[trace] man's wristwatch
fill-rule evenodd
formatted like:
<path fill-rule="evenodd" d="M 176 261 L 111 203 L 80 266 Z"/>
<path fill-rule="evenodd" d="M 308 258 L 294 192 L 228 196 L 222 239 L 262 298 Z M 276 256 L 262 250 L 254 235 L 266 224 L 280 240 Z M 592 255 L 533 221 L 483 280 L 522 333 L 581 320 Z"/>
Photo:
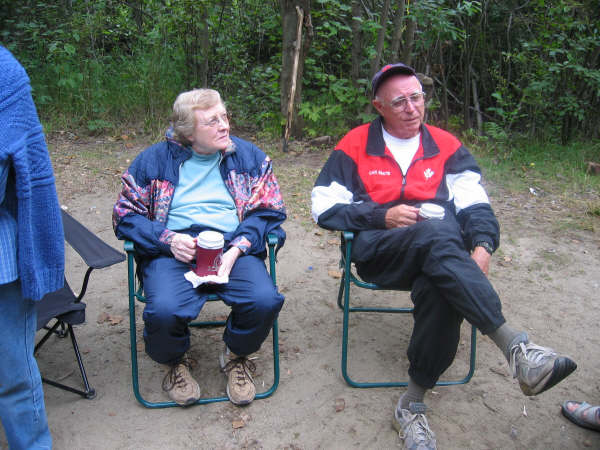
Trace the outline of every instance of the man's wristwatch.
<path fill-rule="evenodd" d="M 490 255 L 492 255 L 494 250 L 492 246 L 488 242 L 484 241 L 480 241 L 475 243 L 474 248 L 479 246 L 480 247 L 484 248 Z"/>

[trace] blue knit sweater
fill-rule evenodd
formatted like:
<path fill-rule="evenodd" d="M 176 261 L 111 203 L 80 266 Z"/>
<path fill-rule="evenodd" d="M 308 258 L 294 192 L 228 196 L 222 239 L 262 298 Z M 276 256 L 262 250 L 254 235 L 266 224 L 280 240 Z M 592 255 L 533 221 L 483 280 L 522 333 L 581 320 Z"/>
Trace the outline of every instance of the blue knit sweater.
<path fill-rule="evenodd" d="M 41 299 L 45 294 L 62 288 L 64 284 L 64 239 L 61 216 L 54 180 L 53 172 L 43 132 L 31 94 L 30 81 L 24 69 L 8 50 L 0 45 L 0 161 L 10 161 L 13 169 L 14 177 L 9 177 L 5 199 L 8 207 L 17 219 L 18 228 L 17 245 L 17 260 L 23 296 L 35 300 Z"/>

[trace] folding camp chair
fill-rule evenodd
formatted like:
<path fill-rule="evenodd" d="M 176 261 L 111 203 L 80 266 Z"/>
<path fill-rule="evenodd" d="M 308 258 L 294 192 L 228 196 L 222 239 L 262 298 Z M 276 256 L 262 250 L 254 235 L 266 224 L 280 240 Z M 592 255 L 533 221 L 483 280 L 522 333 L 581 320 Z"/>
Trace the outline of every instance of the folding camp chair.
<path fill-rule="evenodd" d="M 366 312 L 385 313 L 412 313 L 413 307 L 394 308 L 350 306 L 350 289 L 352 284 L 362 288 L 374 290 L 386 290 L 373 283 L 364 282 L 352 273 L 351 255 L 354 233 L 349 231 L 341 231 L 341 253 L 340 266 L 342 273 L 338 294 L 338 305 L 343 311 L 342 350 L 342 358 L 341 365 L 343 378 L 350 386 L 358 388 L 393 387 L 407 386 L 409 381 L 387 382 L 358 382 L 353 380 L 348 373 L 348 355 L 349 321 L 350 313 Z M 472 378 L 475 368 L 476 346 L 476 328 L 472 325 L 470 347 L 469 370 L 465 377 L 459 380 L 443 381 L 438 381 L 437 386 L 443 386 L 465 384 Z"/>
<path fill-rule="evenodd" d="M 172 401 L 162 402 L 152 402 L 145 399 L 140 392 L 137 341 L 136 316 L 136 300 L 143 303 L 147 302 L 143 294 L 143 287 L 136 273 L 136 256 L 134 243 L 130 241 L 125 241 L 124 248 L 127 254 L 128 268 L 129 309 L 130 327 L 130 338 L 132 373 L 132 386 L 135 397 L 142 405 L 148 408 L 161 408 L 181 406 Z M 269 389 L 255 395 L 255 399 L 263 399 L 273 394 L 278 387 L 280 374 L 279 359 L 278 324 L 275 319 L 272 330 L 273 358 L 273 382 Z M 269 234 L 267 238 L 269 262 L 269 272 L 274 284 L 276 284 L 275 251 L 279 239 L 273 234 Z M 189 326 L 201 328 L 225 326 L 226 321 L 196 321 L 190 323 Z M 228 396 L 217 396 L 219 397 L 201 398 L 193 405 L 220 402 L 229 400 Z M 221 301 L 217 294 L 211 294 L 207 300 L 208 302 Z"/>
<path fill-rule="evenodd" d="M 92 270 L 104 268 L 125 260 L 125 255 L 103 241 L 63 210 L 62 217 L 65 239 L 69 244 L 81 257 L 88 267 L 83 279 L 82 285 L 78 295 L 74 294 L 66 279 L 63 288 L 57 291 L 46 295 L 43 299 L 36 303 L 37 315 L 37 330 L 44 328 L 46 332 L 34 348 L 36 354 L 52 335 L 60 337 L 70 336 L 72 345 L 84 385 L 83 391 L 49 379 L 42 376 L 43 382 L 51 385 L 80 395 L 91 400 L 96 394 L 94 389 L 90 387 L 74 331 L 73 326 L 84 322 L 86 304 L 81 301 L 85 295 Z M 56 321 L 50 326 L 52 320 Z"/>

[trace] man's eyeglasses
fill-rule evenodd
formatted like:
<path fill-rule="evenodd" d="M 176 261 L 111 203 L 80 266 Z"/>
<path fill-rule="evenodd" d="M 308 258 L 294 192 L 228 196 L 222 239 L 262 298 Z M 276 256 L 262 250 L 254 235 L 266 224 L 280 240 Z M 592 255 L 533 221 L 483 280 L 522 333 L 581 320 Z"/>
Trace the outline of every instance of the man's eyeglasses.
<path fill-rule="evenodd" d="M 230 120 L 230 115 L 227 113 L 222 113 L 224 114 L 216 115 L 209 120 L 205 122 L 199 121 L 197 122 L 201 125 L 213 128 L 218 126 L 222 122 L 226 125 L 228 125 Z"/>
<path fill-rule="evenodd" d="M 407 97 L 399 97 L 393 100 L 388 104 L 394 109 L 402 109 L 402 110 L 406 108 L 409 101 L 413 105 L 419 105 L 423 101 L 425 96 L 425 92 L 417 92 Z"/>

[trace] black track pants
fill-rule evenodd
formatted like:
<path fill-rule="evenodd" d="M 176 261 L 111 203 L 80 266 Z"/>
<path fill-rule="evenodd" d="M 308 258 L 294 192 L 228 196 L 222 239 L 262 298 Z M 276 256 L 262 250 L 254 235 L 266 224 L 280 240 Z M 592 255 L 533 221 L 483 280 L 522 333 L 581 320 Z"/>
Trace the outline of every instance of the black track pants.
<path fill-rule="evenodd" d="M 459 341 L 460 329 L 463 318 L 475 326 L 484 334 L 492 332 L 505 322 L 498 296 L 486 277 L 473 260 L 465 247 L 458 224 L 453 217 L 442 220 L 433 219 L 417 223 L 413 226 L 387 230 L 370 230 L 359 232 L 351 253 L 359 274 L 365 280 L 392 289 L 411 290 L 411 298 L 414 304 L 414 327 L 408 350 L 410 365 L 409 374 L 414 381 L 425 388 L 431 388 L 454 359 Z"/>

